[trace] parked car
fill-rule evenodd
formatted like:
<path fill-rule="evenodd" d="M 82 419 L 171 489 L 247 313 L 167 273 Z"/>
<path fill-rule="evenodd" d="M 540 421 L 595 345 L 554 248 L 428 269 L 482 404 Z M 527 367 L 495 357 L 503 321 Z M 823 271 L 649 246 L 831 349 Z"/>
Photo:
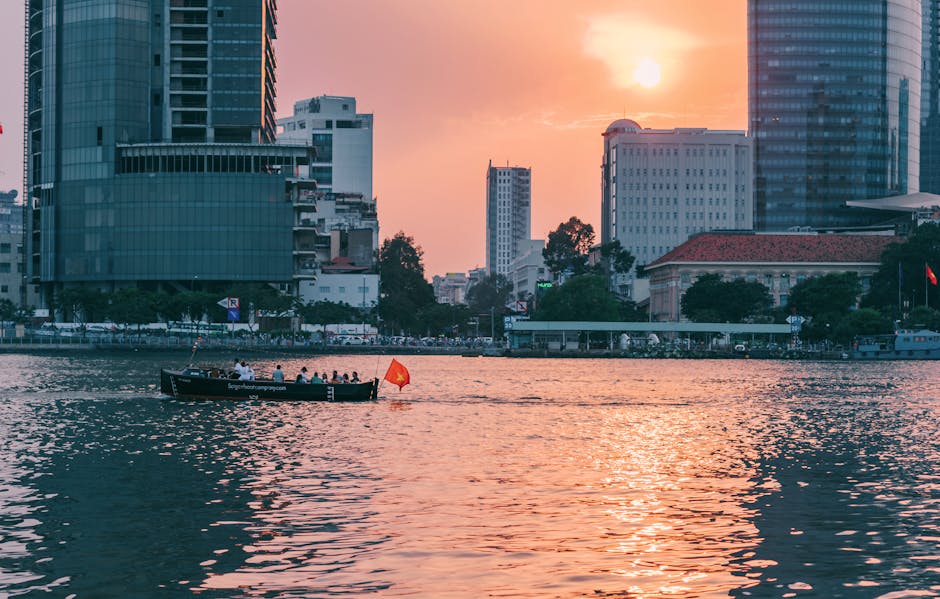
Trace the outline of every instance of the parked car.
<path fill-rule="evenodd" d="M 334 338 L 334 344 L 345 345 L 365 345 L 369 343 L 364 337 L 356 335 L 339 335 Z"/>

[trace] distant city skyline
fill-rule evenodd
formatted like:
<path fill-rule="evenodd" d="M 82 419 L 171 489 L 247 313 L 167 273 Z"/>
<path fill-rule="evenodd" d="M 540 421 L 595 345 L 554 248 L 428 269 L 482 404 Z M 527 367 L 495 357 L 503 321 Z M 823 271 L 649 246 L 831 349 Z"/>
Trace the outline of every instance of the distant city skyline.
<path fill-rule="evenodd" d="M 340 3 L 286 0 L 279 2 L 277 52 L 278 117 L 291 114 L 294 101 L 324 94 L 357 96 L 360 112 L 376 114 L 374 187 L 384 239 L 403 229 L 424 249 L 427 276 L 484 266 L 485 183 L 480 175 L 491 157 L 495 164 L 524 164 L 532 167 L 532 237 L 541 238 L 571 215 L 600 226 L 600 169 L 604 130 L 610 122 L 625 116 L 653 128 L 694 127 L 745 129 L 747 112 L 746 6 L 738 0 L 720 0 L 699 8 L 683 0 L 665 0 L 656 4 L 594 0 L 577 3 L 523 0 L 508 7 L 492 0 L 444 3 L 425 0 L 385 2 L 358 0 Z M 0 97 L 0 189 L 22 189 L 22 3 L 11 2 L 0 5 L 0 16 L 7 25 L 1 48 L 9 59 L 0 68 L 11 92 Z"/>

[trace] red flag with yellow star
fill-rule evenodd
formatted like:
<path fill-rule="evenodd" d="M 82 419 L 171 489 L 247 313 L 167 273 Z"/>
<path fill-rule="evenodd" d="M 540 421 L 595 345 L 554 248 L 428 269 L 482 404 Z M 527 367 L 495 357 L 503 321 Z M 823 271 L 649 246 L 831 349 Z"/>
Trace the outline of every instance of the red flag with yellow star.
<path fill-rule="evenodd" d="M 409 372 L 406 367 L 393 358 L 384 378 L 384 379 L 398 386 L 400 391 L 405 385 L 410 384 L 410 377 Z"/>

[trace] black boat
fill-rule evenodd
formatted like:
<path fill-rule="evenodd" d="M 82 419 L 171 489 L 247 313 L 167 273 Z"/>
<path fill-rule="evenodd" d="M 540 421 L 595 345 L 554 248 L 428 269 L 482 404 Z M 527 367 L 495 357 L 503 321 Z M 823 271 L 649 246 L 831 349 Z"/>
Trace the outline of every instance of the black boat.
<path fill-rule="evenodd" d="M 324 401 L 347 402 L 376 400 L 379 382 L 377 378 L 367 382 L 343 384 L 278 382 L 271 380 L 243 380 L 224 378 L 216 369 L 193 367 L 188 367 L 180 371 L 161 369 L 161 392 L 171 397 L 193 399 L 262 400 L 295 401 Z"/>

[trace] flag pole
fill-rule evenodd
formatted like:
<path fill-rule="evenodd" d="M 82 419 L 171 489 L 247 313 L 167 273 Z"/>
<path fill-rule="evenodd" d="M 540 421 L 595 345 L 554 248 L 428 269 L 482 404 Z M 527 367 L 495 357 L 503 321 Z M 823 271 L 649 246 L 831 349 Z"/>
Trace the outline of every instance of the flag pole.
<path fill-rule="evenodd" d="M 903 317 L 902 298 L 902 294 L 901 290 L 903 276 L 902 265 L 899 259 L 898 266 L 898 318 L 900 321 Z"/>
<path fill-rule="evenodd" d="M 925 293 L 925 306 L 928 306 L 928 278 L 926 274 L 929 267 L 925 260 L 924 266 L 925 282 L 924 281 Z"/>

